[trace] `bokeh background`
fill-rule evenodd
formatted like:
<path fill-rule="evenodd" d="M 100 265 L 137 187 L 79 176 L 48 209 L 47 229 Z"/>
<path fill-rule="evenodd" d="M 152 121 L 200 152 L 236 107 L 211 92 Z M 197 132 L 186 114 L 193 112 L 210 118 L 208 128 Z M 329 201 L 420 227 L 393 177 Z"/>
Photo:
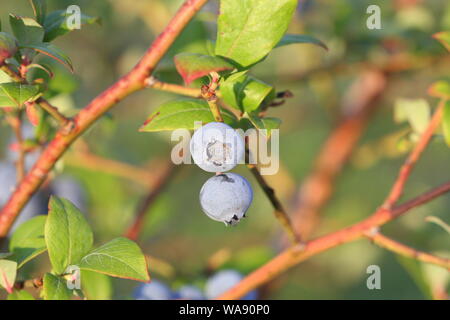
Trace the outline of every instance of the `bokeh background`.
<path fill-rule="evenodd" d="M 346 109 L 349 88 L 368 68 L 381 69 L 399 59 L 409 63 L 390 75 L 365 132 L 336 182 L 334 193 L 322 212 L 319 225 L 313 233 L 313 237 L 347 226 L 366 217 L 380 205 L 394 180 L 408 147 L 399 132 L 409 129 L 409 124 L 394 122 L 393 109 L 399 99 L 424 99 L 433 107 L 437 101 L 427 96 L 427 88 L 434 80 L 449 79 L 450 62 L 448 52 L 430 36 L 436 32 L 450 29 L 450 2 L 443 0 L 422 1 L 416 0 L 376 1 L 342 0 L 336 1 L 304 0 L 299 6 L 288 32 L 312 35 L 326 43 L 329 51 L 310 45 L 293 45 L 274 50 L 264 62 L 252 69 L 251 73 L 282 91 L 289 90 L 295 95 L 282 106 L 269 110 L 269 115 L 281 118 L 283 122 L 280 132 L 280 169 L 277 175 L 266 177 L 288 209 L 295 205 L 299 187 L 312 168 L 321 146 Z M 118 105 L 83 136 L 82 142 L 75 144 L 57 165 L 49 181 L 24 212 L 21 221 L 34 214 L 45 214 L 49 194 L 58 194 L 72 200 L 83 210 L 94 229 L 96 243 L 100 244 L 123 234 L 132 221 L 140 202 L 146 196 L 164 164 L 170 160 L 170 133 L 139 133 L 138 129 L 150 113 L 163 102 L 173 99 L 175 95 L 148 89 L 132 95 Z M 234 170 L 249 179 L 256 193 L 247 218 L 236 227 L 226 227 L 202 214 L 198 199 L 199 190 L 210 175 L 193 165 L 181 165 L 147 214 L 144 229 L 138 241 L 150 259 L 150 275 L 175 289 L 185 284 L 194 284 L 202 288 L 209 275 L 220 269 L 234 269 L 246 274 L 269 260 L 281 250 L 283 244 L 282 229 L 274 217 L 272 207 L 245 166 Z M 100 92 L 133 67 L 182 2 L 177 0 L 110 0 L 85 1 L 48 0 L 49 10 L 63 9 L 72 4 L 80 5 L 83 13 L 101 17 L 102 25 L 91 25 L 57 39 L 55 43 L 71 57 L 75 68 L 73 75 L 58 66 L 51 87 L 61 92 L 50 100 L 68 115 L 74 114 Z M 323 253 L 294 268 L 260 290 L 260 297 L 269 299 L 430 299 L 430 283 L 444 284 L 441 276 L 437 281 L 433 271 L 420 264 L 399 258 L 363 239 Z M 414 211 L 382 228 L 387 235 L 420 249 L 445 255 L 449 253 L 449 235 L 442 229 L 423 220 L 431 214 L 449 222 L 450 196 L 446 195 Z M 157 69 L 156 75 L 167 82 L 182 83 L 174 68 L 173 55 L 178 52 L 207 52 L 205 38 L 214 39 L 217 1 L 211 1 L 189 26 Z M 404 200 L 450 179 L 450 150 L 438 136 L 430 145 L 407 186 Z M 0 128 L 0 204 L 4 203 L 16 177 L 11 162 L 16 155 L 7 148 L 14 139 L 6 123 L 2 122 Z M 7 31 L 8 12 L 32 17 L 31 8 L 26 0 L 0 0 L 0 20 Z M 113 291 L 104 286 L 104 296 L 117 299 L 130 299 L 137 282 L 112 278 Z M 382 10 L 382 30 L 368 30 L 366 9 L 371 4 L 378 4 Z M 366 267 L 373 264 L 381 266 L 382 290 L 368 290 Z M 23 277 L 37 277 L 50 267 L 44 255 L 24 268 Z M 27 134 L 32 137 L 33 128 L 28 125 Z M 30 163 L 37 157 L 31 153 L 28 157 Z M 112 159 L 114 163 L 105 164 L 104 159 Z"/>

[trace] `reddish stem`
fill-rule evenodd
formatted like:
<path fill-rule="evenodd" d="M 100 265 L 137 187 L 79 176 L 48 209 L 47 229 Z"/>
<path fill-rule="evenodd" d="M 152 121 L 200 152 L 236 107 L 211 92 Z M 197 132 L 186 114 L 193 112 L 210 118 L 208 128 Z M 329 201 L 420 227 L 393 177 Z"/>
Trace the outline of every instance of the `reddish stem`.
<path fill-rule="evenodd" d="M 156 39 L 140 61 L 131 71 L 98 96 L 76 115 L 73 121 L 71 130 L 65 127 L 61 128 L 46 148 L 31 170 L 16 189 L 0 213 L 0 237 L 5 237 L 20 211 L 39 187 L 56 162 L 76 139 L 98 119 L 106 112 L 116 104 L 130 94 L 145 87 L 147 79 L 151 74 L 158 63 L 181 32 L 196 13 L 208 0 L 186 0 L 163 32 Z"/>

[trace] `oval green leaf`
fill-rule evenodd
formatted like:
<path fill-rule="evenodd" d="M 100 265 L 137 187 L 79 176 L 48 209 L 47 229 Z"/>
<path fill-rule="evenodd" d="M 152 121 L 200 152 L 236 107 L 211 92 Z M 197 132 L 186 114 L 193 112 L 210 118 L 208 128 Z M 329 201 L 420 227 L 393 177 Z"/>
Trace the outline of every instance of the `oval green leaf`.
<path fill-rule="evenodd" d="M 215 120 L 206 101 L 198 99 L 180 99 L 168 102 L 162 105 L 154 111 L 138 131 L 145 132 L 164 131 L 180 129 L 181 128 L 191 130 L 195 129 L 195 122 L 202 122 L 203 124 L 216 121 Z M 237 121 L 234 115 L 227 110 L 221 110 L 224 122 L 232 126 L 235 126 Z"/>
<path fill-rule="evenodd" d="M 0 83 L 0 107 L 21 107 L 24 103 L 28 101 L 35 100 L 38 96 L 40 89 L 39 85 L 32 85 L 13 82 L 6 83 Z"/>
<path fill-rule="evenodd" d="M 220 88 L 221 97 L 226 104 L 234 108 L 243 112 L 252 112 L 257 110 L 265 99 L 274 89 L 273 87 L 255 78 L 246 75 L 245 72 L 239 72 L 229 76 L 221 83 Z"/>
<path fill-rule="evenodd" d="M 40 44 L 21 45 L 21 48 L 27 48 L 35 50 L 35 51 L 43 54 L 48 56 L 53 59 L 59 62 L 65 66 L 72 72 L 73 72 L 73 66 L 71 61 L 69 57 L 57 47 L 55 45 L 48 43 L 38 43 Z"/>
<path fill-rule="evenodd" d="M 92 251 L 83 257 L 79 265 L 80 269 L 89 271 L 93 271 L 105 274 L 110 276 L 135 280 L 139 281 L 148 282 L 150 278 L 148 271 L 146 259 L 138 245 L 134 242 L 126 238 L 121 237 L 113 240 Z"/>
<path fill-rule="evenodd" d="M 294 13 L 297 4 L 297 0 L 248 0 L 244 1 L 240 0 L 221 0 L 220 13 L 218 20 L 218 26 L 217 39 L 215 51 L 216 55 L 224 56 L 233 60 L 243 67 L 249 66 L 265 57 L 279 42 L 285 33 Z"/>
<path fill-rule="evenodd" d="M 46 216 L 40 215 L 33 218 L 25 222 L 18 227 L 11 238 L 9 246 L 9 251 L 14 255 L 10 258 L 18 263 L 18 268 L 21 268 L 24 264 L 46 251 L 46 245 L 44 237 L 44 231 L 46 219 Z"/>
<path fill-rule="evenodd" d="M 42 293 L 45 300 L 70 300 L 72 295 L 71 291 L 67 288 L 67 281 L 62 278 L 49 273 L 45 273 L 43 280 L 43 289 Z"/>
<path fill-rule="evenodd" d="M 66 268 L 70 265 L 76 265 L 88 253 L 92 246 L 93 242 L 93 235 L 90 227 L 81 212 L 68 200 L 52 196 L 49 203 L 49 211 L 45 226 L 45 239 L 49 254 L 50 259 L 53 269 L 56 274 L 61 274 L 65 272 Z"/>

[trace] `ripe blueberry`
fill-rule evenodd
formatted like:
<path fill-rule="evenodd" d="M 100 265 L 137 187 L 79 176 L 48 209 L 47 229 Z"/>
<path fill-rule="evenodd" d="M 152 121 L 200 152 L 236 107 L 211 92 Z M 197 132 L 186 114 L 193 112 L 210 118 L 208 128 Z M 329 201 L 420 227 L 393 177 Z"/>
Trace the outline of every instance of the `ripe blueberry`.
<path fill-rule="evenodd" d="M 251 203 L 252 202 L 253 194 L 251 186 L 245 178 L 235 173 L 224 173 L 215 176 L 207 180 L 200 191 L 200 202 L 203 212 L 214 220 L 223 222 L 228 225 L 235 225 L 243 218 Z"/>
<path fill-rule="evenodd" d="M 173 293 L 169 287 L 163 283 L 157 280 L 152 280 L 151 283 L 142 284 L 135 289 L 134 295 L 135 300 L 169 300 L 173 298 Z"/>
<path fill-rule="evenodd" d="M 190 142 L 190 149 L 193 160 L 199 167 L 208 172 L 223 172 L 231 170 L 239 163 L 244 160 L 245 146 L 243 138 L 232 128 L 226 124 L 219 122 L 213 122 L 207 124 L 196 130 Z"/>
<path fill-rule="evenodd" d="M 208 280 L 205 286 L 205 294 L 208 299 L 214 299 L 216 298 L 230 289 L 242 280 L 243 276 L 237 271 L 229 269 L 220 271 L 214 275 L 210 278 Z M 242 298 L 244 300 L 253 300 L 257 299 L 257 291 L 252 291 Z"/>
<path fill-rule="evenodd" d="M 185 285 L 178 289 L 178 297 L 179 299 L 192 300 L 205 300 L 205 298 L 201 290 L 195 286 L 193 285 Z"/>

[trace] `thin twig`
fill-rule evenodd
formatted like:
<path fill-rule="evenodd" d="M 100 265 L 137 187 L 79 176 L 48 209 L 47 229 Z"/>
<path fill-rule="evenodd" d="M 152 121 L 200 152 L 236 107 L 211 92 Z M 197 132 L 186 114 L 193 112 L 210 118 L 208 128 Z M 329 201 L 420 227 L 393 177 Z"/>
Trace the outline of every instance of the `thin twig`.
<path fill-rule="evenodd" d="M 446 193 L 450 192 L 450 181 L 403 204 L 390 209 L 380 208 L 370 216 L 364 220 L 356 224 L 329 234 L 307 242 L 305 247 L 299 246 L 293 246 L 285 250 L 267 263 L 262 266 L 251 273 L 235 286 L 226 292 L 218 298 L 225 300 L 238 299 L 257 287 L 270 281 L 282 273 L 294 266 L 318 254 L 327 250 L 346 243 L 351 242 L 362 237 L 368 232 L 375 228 L 379 227 L 396 218 L 413 208 L 424 204 Z"/>
<path fill-rule="evenodd" d="M 352 226 L 342 229 L 330 234 L 311 241 L 307 242 L 305 246 L 294 246 L 287 249 L 270 261 L 250 274 L 235 286 L 223 294 L 219 299 L 235 299 L 241 297 L 251 290 L 271 280 L 289 268 L 319 253 L 342 244 L 350 242 L 363 236 L 367 233 L 379 227 L 396 218 L 413 208 L 424 204 L 441 195 L 450 191 L 450 181 L 401 205 L 383 205 L 370 216 L 364 220 Z M 393 200 L 394 204 L 402 192 L 406 181 L 412 169 L 414 164 L 418 159 L 429 142 L 437 126 L 440 122 L 443 104 L 441 103 L 435 113 L 427 128 L 421 136 L 418 143 L 413 150 L 403 166 L 400 174 L 394 183 L 388 196 L 384 203 L 388 203 Z"/>
<path fill-rule="evenodd" d="M 297 244 L 301 242 L 301 236 L 296 231 L 293 226 L 289 217 L 281 202 L 276 195 L 274 189 L 270 187 L 256 166 L 249 164 L 247 166 L 253 175 L 264 192 L 271 203 L 274 209 L 274 213 L 277 219 L 278 219 L 288 235 L 292 242 L 292 243 Z"/>
<path fill-rule="evenodd" d="M 186 96 L 188 96 L 196 98 L 200 98 L 201 97 L 201 93 L 200 89 L 196 88 L 191 88 L 184 86 L 163 82 L 159 80 L 152 76 L 147 79 L 147 87 L 162 91 L 174 93 Z"/>
<path fill-rule="evenodd" d="M 206 100 L 214 117 L 215 121 L 219 122 L 223 122 L 223 120 L 218 103 L 218 99 L 216 91 L 218 87 L 220 78 L 217 72 L 211 72 L 211 81 L 209 85 L 204 85 L 201 89 L 201 93 L 202 97 Z"/>
<path fill-rule="evenodd" d="M 428 263 L 438 265 L 450 270 L 450 259 L 440 257 L 424 252 L 415 249 L 389 238 L 378 232 L 369 232 L 365 235 L 377 245 L 391 251 L 401 255 L 407 257 Z"/>
<path fill-rule="evenodd" d="M 429 143 L 434 133 L 440 124 L 442 118 L 445 102 L 443 99 L 439 104 L 427 128 L 420 138 L 416 146 L 410 154 L 404 163 L 399 172 L 399 174 L 388 196 L 382 206 L 388 208 L 392 206 L 398 201 L 402 194 L 406 183 L 415 165 L 423 152 Z"/>
<path fill-rule="evenodd" d="M 41 97 L 36 102 L 38 103 L 40 107 L 46 111 L 62 125 L 63 125 L 67 124 L 70 120 L 62 114 L 59 111 L 56 107 L 52 105 L 45 99 Z"/>

